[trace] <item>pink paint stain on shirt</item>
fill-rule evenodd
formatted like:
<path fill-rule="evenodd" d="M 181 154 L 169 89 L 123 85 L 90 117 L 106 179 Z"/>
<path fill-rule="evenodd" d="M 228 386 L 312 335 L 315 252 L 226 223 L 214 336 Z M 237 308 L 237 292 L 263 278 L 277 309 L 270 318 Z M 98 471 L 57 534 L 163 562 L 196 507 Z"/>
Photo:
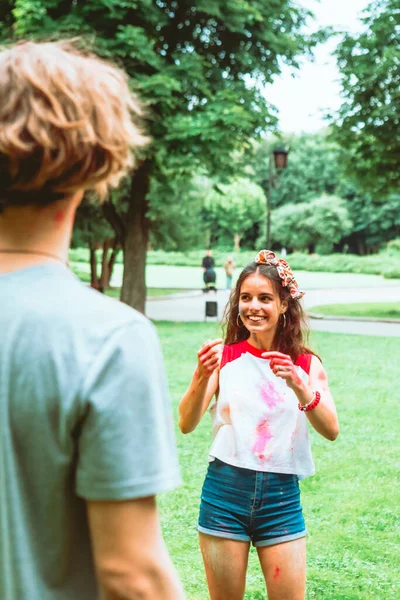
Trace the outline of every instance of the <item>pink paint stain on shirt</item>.
<path fill-rule="evenodd" d="M 299 434 L 299 430 L 297 425 L 296 427 L 291 434 L 290 439 L 291 447 L 288 449 L 293 453 L 294 453 L 294 449 L 295 441 Z"/>
<path fill-rule="evenodd" d="M 271 381 L 266 381 L 266 382 L 258 386 L 262 400 L 270 408 L 274 408 L 279 403 L 283 402 L 284 400 L 281 395 L 277 389 Z"/>
<path fill-rule="evenodd" d="M 265 447 L 269 440 L 273 437 L 270 431 L 268 421 L 267 419 L 262 419 L 257 426 L 256 431 L 257 438 L 253 446 L 253 452 L 256 453 L 263 454 Z"/>

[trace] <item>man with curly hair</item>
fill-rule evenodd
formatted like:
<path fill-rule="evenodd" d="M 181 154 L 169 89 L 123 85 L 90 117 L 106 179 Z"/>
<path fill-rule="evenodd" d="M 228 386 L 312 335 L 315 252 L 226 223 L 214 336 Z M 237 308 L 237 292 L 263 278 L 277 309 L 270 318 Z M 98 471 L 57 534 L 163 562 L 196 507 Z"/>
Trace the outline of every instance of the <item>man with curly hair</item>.
<path fill-rule="evenodd" d="M 91 190 L 101 199 L 134 164 L 137 150 L 147 142 L 138 125 L 142 109 L 129 89 L 126 75 L 114 66 L 63 43 L 39 43 L 27 42 L 0 51 L 0 332 L 0 599 L 5 600 L 49 600 L 142 599 L 182 600 L 183 592 L 162 539 L 154 495 L 177 486 L 180 481 L 167 387 L 158 339 L 152 325 L 138 312 L 83 285 L 67 268 L 67 254 L 76 211 L 85 192 Z"/>

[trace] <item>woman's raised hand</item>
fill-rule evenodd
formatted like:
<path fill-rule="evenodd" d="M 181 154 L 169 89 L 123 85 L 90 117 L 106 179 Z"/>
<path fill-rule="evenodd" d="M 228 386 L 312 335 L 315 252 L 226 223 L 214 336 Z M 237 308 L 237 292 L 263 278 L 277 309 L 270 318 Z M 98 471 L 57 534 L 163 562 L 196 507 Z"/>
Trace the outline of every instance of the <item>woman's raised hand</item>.
<path fill-rule="evenodd" d="M 270 368 L 275 375 L 284 379 L 289 387 L 293 389 L 301 386 L 302 381 L 296 371 L 295 366 L 290 356 L 279 352 L 272 351 L 270 352 L 264 352 L 262 355 L 263 358 L 269 359 Z"/>
<path fill-rule="evenodd" d="M 223 340 L 219 338 L 214 340 L 207 340 L 201 347 L 198 352 L 198 365 L 197 369 L 199 377 L 210 377 L 217 367 L 219 367 L 220 361 L 222 356 Z"/>

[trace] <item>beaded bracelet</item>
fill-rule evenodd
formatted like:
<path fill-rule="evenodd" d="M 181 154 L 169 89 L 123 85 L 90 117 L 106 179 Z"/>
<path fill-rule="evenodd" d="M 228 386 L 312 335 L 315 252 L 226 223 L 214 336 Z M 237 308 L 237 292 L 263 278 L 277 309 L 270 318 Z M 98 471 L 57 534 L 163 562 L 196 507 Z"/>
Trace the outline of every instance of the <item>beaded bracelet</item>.
<path fill-rule="evenodd" d="M 315 392 L 312 399 L 309 403 L 305 405 L 301 405 L 299 402 L 298 405 L 299 410 L 306 412 L 315 409 L 318 405 L 321 399 L 321 396 L 319 391 L 315 391 Z"/>

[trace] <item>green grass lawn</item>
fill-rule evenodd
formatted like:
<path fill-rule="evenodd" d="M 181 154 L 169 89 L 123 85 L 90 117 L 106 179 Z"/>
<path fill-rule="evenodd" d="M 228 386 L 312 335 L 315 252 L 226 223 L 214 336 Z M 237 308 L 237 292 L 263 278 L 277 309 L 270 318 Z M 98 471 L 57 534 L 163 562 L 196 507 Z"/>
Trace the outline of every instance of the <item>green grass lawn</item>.
<path fill-rule="evenodd" d="M 324 305 L 312 307 L 310 311 L 314 313 L 330 316 L 350 316 L 361 317 L 384 318 L 395 318 L 400 319 L 400 303 L 363 303 L 361 304 L 356 303 L 352 304 Z"/>
<path fill-rule="evenodd" d="M 400 348 L 397 338 L 386 338 L 314 333 L 312 337 L 313 347 L 322 357 L 330 379 L 330 385 L 338 408 L 341 430 L 339 437 L 333 444 L 312 431 L 312 444 L 317 474 L 301 483 L 303 507 L 308 531 L 308 584 L 307 599 L 330 600 L 398 600 L 400 596 L 400 571 L 398 567 L 400 535 L 400 472 L 399 468 L 400 396 L 393 374 L 397 373 L 400 360 Z M 175 491 L 161 496 L 159 502 L 164 532 L 171 555 L 185 586 L 188 600 L 207 600 L 208 596 L 195 529 L 201 488 L 207 464 L 207 454 L 211 439 L 211 420 L 207 414 L 193 433 L 183 436 L 177 429 L 177 435 L 184 486 Z M 158 323 L 157 327 L 162 342 L 176 419 L 178 402 L 188 384 L 195 366 L 197 349 L 205 339 L 218 335 L 217 324 Z M 265 600 L 266 594 L 256 555 L 252 549 L 245 600 Z"/>

